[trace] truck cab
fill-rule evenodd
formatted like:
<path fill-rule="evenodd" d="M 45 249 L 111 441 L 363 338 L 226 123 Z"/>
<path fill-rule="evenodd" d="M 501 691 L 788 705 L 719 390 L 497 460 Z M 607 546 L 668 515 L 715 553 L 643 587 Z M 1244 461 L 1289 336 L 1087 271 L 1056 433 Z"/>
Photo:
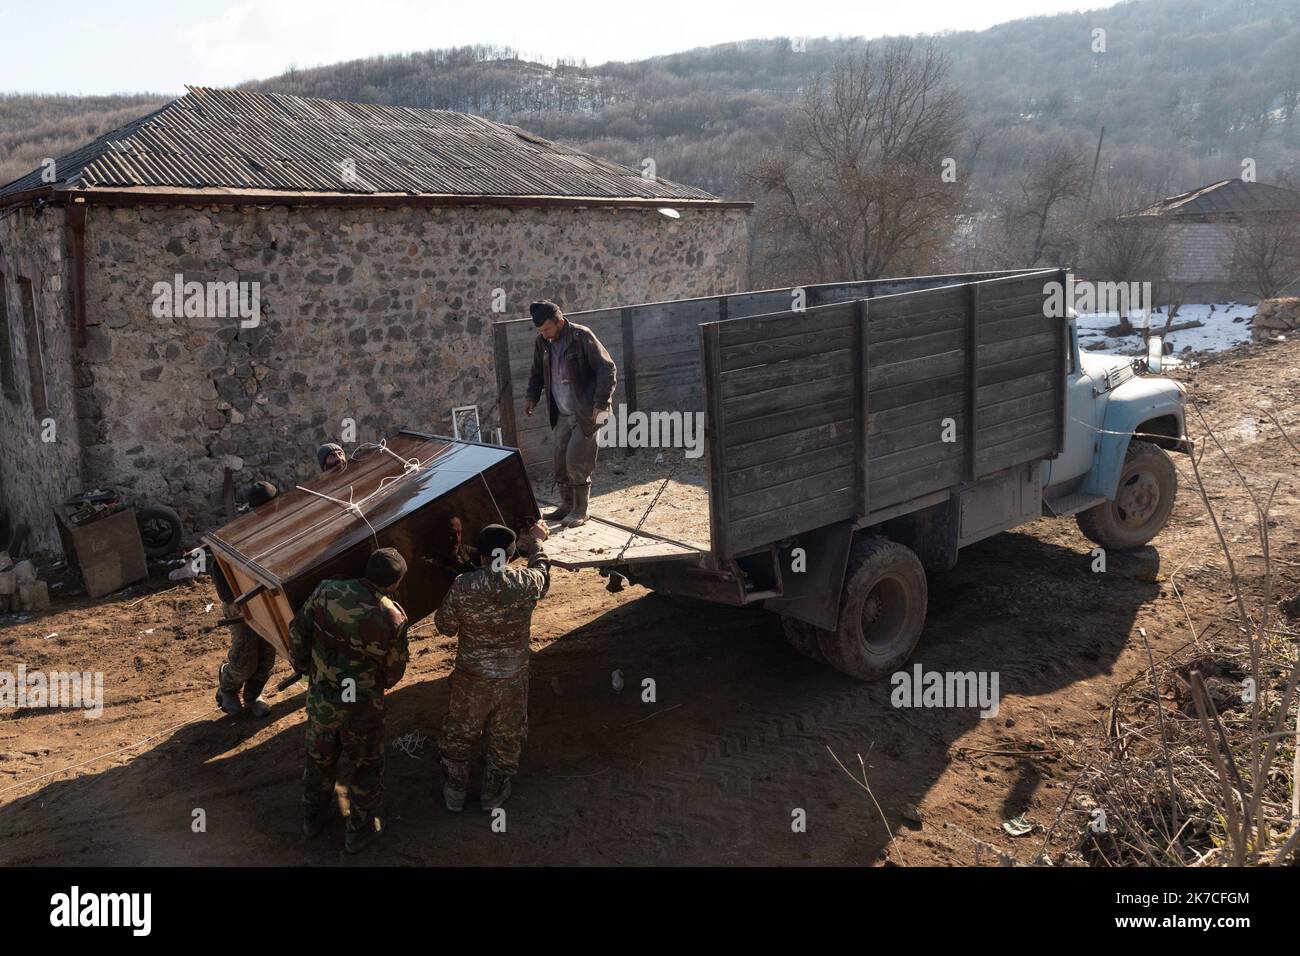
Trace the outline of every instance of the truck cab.
<path fill-rule="evenodd" d="M 1083 534 L 1104 547 L 1130 549 L 1144 545 L 1164 527 L 1172 510 L 1177 483 L 1175 467 L 1166 452 L 1185 449 L 1185 390 L 1179 383 L 1161 376 L 1163 344 L 1159 336 L 1150 338 L 1147 358 L 1136 360 L 1123 357 L 1083 353 L 1079 347 L 1076 317 L 1071 313 L 1069 320 L 1064 448 L 1056 458 L 1042 462 L 1044 512 L 1055 516 L 1075 515 Z"/>

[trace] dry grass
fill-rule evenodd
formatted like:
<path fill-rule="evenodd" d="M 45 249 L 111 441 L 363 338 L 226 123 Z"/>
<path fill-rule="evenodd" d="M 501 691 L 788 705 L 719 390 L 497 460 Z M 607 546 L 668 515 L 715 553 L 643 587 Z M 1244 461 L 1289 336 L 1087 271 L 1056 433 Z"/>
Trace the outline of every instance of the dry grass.
<path fill-rule="evenodd" d="M 1284 864 L 1295 856 L 1300 821 L 1295 785 L 1297 755 L 1296 692 L 1300 669 L 1296 629 L 1276 607 L 1274 559 L 1269 538 L 1269 511 L 1279 484 L 1263 491 L 1252 486 L 1198 409 L 1201 435 L 1189 460 L 1195 486 L 1219 542 L 1233 594 L 1222 618 L 1197 632 L 1188 614 L 1189 641 L 1172 654 L 1156 662 L 1147 643 L 1148 668 L 1118 688 L 1106 718 L 1104 752 L 1082 771 L 1063 809 L 1081 824 L 1060 832 L 1074 835 L 1073 847 L 1063 838 L 1062 861 L 1107 866 L 1144 865 L 1179 866 Z M 1210 452 L 1221 454 L 1254 508 L 1255 544 L 1262 552 L 1265 572 L 1253 600 L 1242 588 L 1239 556 L 1231 547 L 1201 473 L 1202 458 Z M 1277 419 L 1266 411 L 1289 448 L 1279 445 L 1280 454 L 1300 453 Z M 1050 860 L 1050 833 L 1039 860 Z"/>

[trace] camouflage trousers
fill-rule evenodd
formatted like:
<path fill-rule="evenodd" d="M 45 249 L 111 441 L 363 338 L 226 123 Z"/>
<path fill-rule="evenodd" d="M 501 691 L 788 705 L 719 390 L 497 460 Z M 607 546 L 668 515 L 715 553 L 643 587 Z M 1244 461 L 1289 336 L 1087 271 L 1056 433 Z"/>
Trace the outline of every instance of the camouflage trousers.
<path fill-rule="evenodd" d="M 231 626 L 231 645 L 226 662 L 220 667 L 219 682 L 221 690 L 237 694 L 243 688 L 245 703 L 258 699 L 265 686 L 276 662 L 276 653 L 273 647 L 245 624 L 238 623 Z"/>
<path fill-rule="evenodd" d="M 345 706 L 333 703 L 313 687 L 307 695 L 307 744 L 303 775 L 303 802 L 307 813 L 318 813 L 333 802 L 336 778 L 348 788 L 351 811 L 347 827 L 352 830 L 365 830 L 382 808 L 384 764 L 384 709 L 382 699 Z M 345 774 L 338 776 L 338 769 L 341 755 L 344 759 Z"/>
<path fill-rule="evenodd" d="M 441 730 L 440 747 L 449 784 L 463 790 L 468 777 L 468 767 L 474 746 L 482 734 L 485 742 L 485 761 L 487 766 L 502 777 L 511 777 L 517 772 L 522 746 L 527 735 L 528 686 L 528 668 L 510 678 L 483 678 L 460 669 L 454 670 L 450 678 L 450 695 L 449 708 Z"/>

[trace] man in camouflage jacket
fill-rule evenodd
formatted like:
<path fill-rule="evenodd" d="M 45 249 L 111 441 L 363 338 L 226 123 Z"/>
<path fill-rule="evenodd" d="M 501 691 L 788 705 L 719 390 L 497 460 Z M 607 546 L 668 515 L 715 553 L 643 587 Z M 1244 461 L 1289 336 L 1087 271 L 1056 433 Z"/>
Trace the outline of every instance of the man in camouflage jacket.
<path fill-rule="evenodd" d="M 435 615 L 436 628 L 444 635 L 458 636 L 457 656 L 450 682 L 449 709 L 442 728 L 440 746 L 447 775 L 443 795 L 448 809 L 458 813 L 464 808 L 471 752 L 480 735 L 485 735 L 485 765 L 479 800 L 483 810 L 495 810 L 509 797 L 511 777 L 517 772 L 522 745 L 527 733 L 528 674 L 531 615 L 535 606 L 549 589 L 549 561 L 539 543 L 548 536 L 545 525 L 537 523 L 518 539 L 518 549 L 527 559 L 527 567 L 509 567 L 509 558 L 515 553 L 516 535 L 503 525 L 488 525 L 478 534 L 477 549 L 481 566 L 456 578 Z"/>
<path fill-rule="evenodd" d="M 303 774 L 304 832 L 311 837 L 322 831 L 334 803 L 334 787 L 340 754 L 346 754 L 351 777 L 340 780 L 348 787 L 351 807 L 345 838 L 345 850 L 357 853 L 381 834 L 384 759 L 384 692 L 400 682 L 408 661 L 406 613 L 391 597 L 406 572 L 406 562 L 396 550 L 385 547 L 370 554 L 364 579 L 323 580 L 296 614 L 289 632 L 293 667 L 310 679 L 307 701 L 307 751 Z"/>
<path fill-rule="evenodd" d="M 241 619 L 231 624 L 231 646 L 226 660 L 219 669 L 216 703 L 227 715 L 238 716 L 245 710 L 261 719 L 270 715 L 272 709 L 261 696 L 276 662 L 276 650 Z M 228 619 L 241 618 L 240 611 L 233 603 L 237 595 L 225 578 L 220 566 L 212 560 L 212 580 Z M 271 482 L 261 481 L 249 486 L 247 497 L 250 512 L 274 500 L 279 491 Z M 241 687 L 243 692 L 243 708 L 240 703 Z"/>

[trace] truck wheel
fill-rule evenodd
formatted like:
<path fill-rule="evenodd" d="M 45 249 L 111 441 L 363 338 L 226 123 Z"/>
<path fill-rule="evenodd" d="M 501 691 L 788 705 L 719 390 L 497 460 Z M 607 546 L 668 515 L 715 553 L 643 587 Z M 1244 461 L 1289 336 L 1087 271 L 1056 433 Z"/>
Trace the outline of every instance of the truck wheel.
<path fill-rule="evenodd" d="M 1131 550 L 1145 545 L 1164 528 L 1172 512 L 1177 489 L 1177 473 L 1172 461 L 1163 449 L 1147 441 L 1135 439 L 1129 443 L 1115 499 L 1095 506 L 1078 514 L 1076 520 L 1082 533 L 1092 541 L 1104 547 L 1120 550 Z"/>
<path fill-rule="evenodd" d="M 149 504 L 137 509 L 136 516 L 146 556 L 155 559 L 168 557 L 179 550 L 183 536 L 183 527 L 180 517 L 176 511 L 166 506 Z"/>
<path fill-rule="evenodd" d="M 873 536 L 855 542 L 842 592 L 838 629 L 834 631 L 819 630 L 819 647 L 827 662 L 845 674 L 864 680 L 872 680 L 893 672 L 909 658 L 920 638 L 927 610 L 928 590 L 924 568 L 915 553 L 905 546 L 883 537 Z"/>
<path fill-rule="evenodd" d="M 801 620 L 785 615 L 781 615 L 783 630 L 787 641 L 793 649 L 802 655 L 823 664 L 828 663 L 819 646 L 819 629 L 813 625 Z"/>

